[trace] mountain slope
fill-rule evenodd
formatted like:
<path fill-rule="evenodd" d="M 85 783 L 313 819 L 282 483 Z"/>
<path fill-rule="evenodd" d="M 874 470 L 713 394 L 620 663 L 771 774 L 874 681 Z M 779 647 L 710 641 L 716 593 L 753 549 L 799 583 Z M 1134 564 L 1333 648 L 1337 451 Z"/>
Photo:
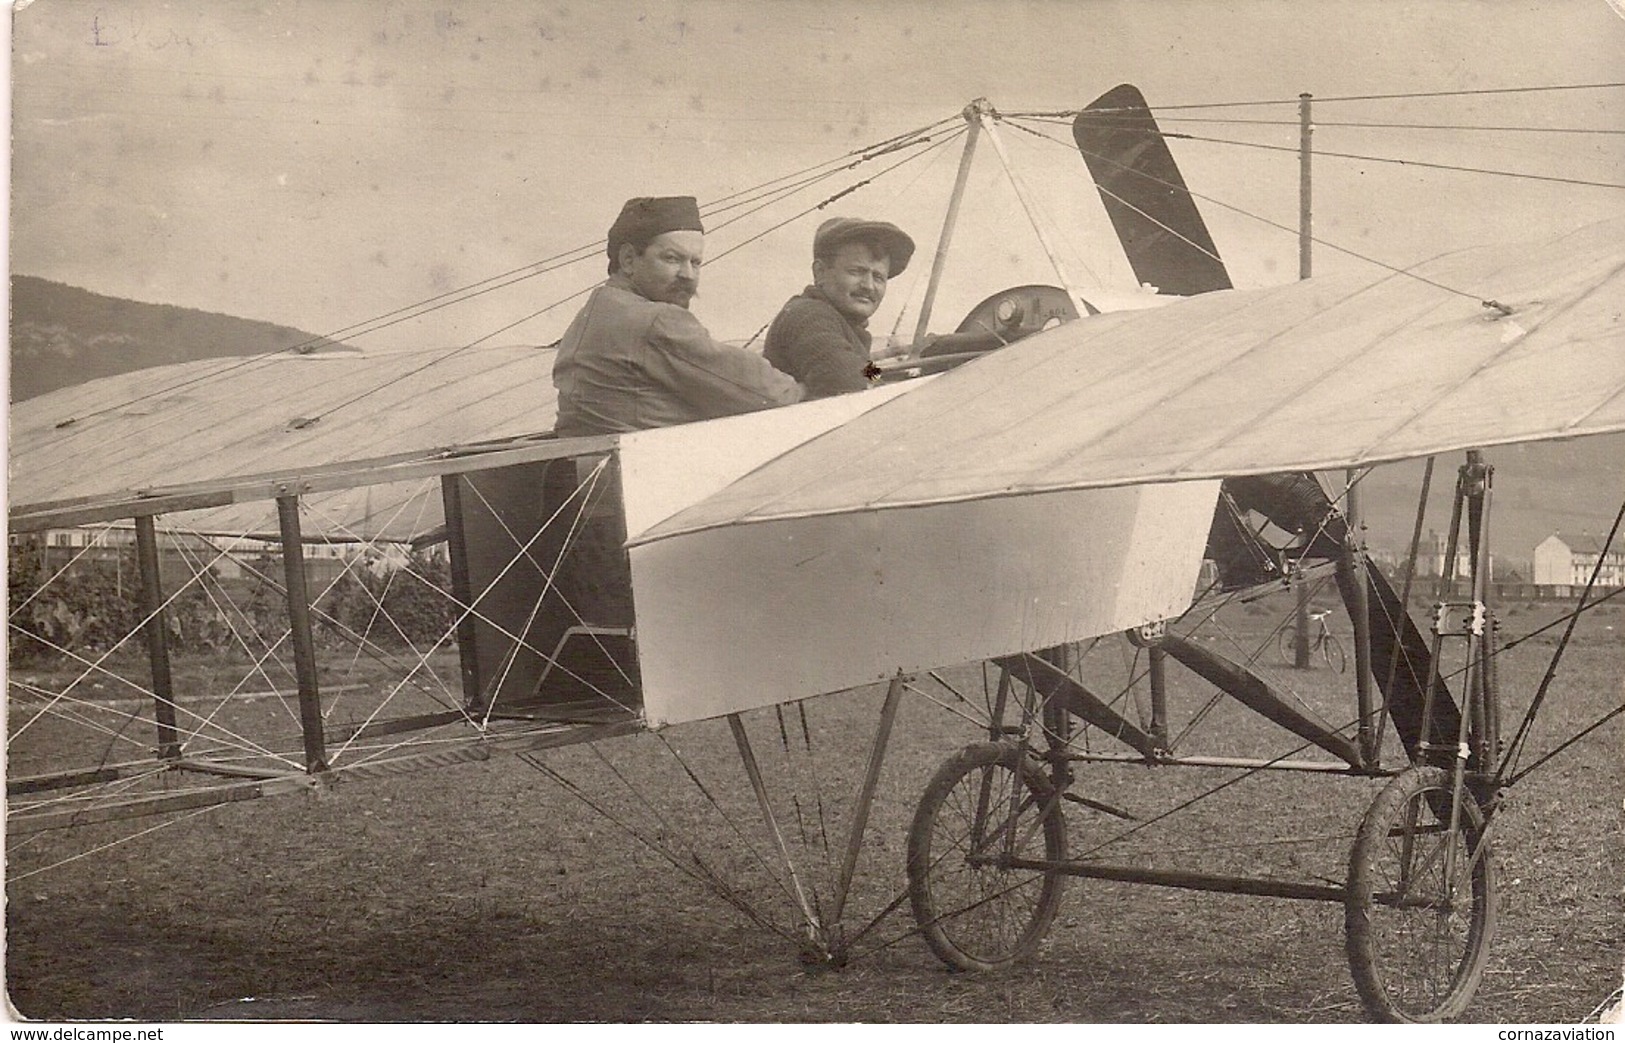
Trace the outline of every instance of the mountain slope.
<path fill-rule="evenodd" d="M 139 302 L 103 295 L 32 276 L 14 275 L 11 284 L 10 400 L 16 402 L 88 380 L 148 367 L 212 357 L 251 356 L 299 347 L 301 351 L 355 351 L 340 342 L 329 341 L 290 327 L 187 308 Z"/>
<path fill-rule="evenodd" d="M 1601 435 L 1587 438 L 1496 447 L 1485 451 L 1485 460 L 1494 467 L 1490 542 L 1498 560 L 1527 575 L 1535 544 L 1558 532 L 1573 546 L 1583 533 L 1600 538 L 1605 535 L 1625 497 L 1625 435 Z M 1424 466 L 1422 460 L 1379 467 L 1362 483 L 1369 544 L 1376 548 L 1402 553 L 1409 547 Z M 1448 528 L 1452 495 L 1462 455 L 1441 456 L 1436 463 L 1424 528 L 1443 532 Z"/>

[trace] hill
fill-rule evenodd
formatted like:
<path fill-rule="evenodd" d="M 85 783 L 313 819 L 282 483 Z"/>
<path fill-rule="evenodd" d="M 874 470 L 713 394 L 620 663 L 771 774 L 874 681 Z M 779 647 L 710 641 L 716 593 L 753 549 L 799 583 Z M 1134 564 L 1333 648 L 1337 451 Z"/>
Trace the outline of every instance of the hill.
<path fill-rule="evenodd" d="M 1573 545 L 1583 533 L 1602 539 L 1625 498 L 1625 435 L 1605 435 L 1571 440 L 1498 447 L 1486 451 L 1485 458 L 1494 467 L 1491 531 L 1491 545 L 1498 561 L 1527 575 L 1535 544 L 1558 532 Z M 1374 548 L 1402 552 L 1409 547 L 1424 464 L 1419 460 L 1377 468 L 1362 484 L 1368 518 L 1368 543 Z M 1448 529 L 1451 497 L 1462 454 L 1454 454 L 1437 459 L 1424 528 L 1444 532 Z"/>
<path fill-rule="evenodd" d="M 213 357 L 251 356 L 302 346 L 301 351 L 355 351 L 351 347 L 286 326 L 176 306 L 145 303 L 103 295 L 32 276 L 13 275 L 11 285 L 10 401 L 16 402 L 92 379 L 149 367 Z"/>

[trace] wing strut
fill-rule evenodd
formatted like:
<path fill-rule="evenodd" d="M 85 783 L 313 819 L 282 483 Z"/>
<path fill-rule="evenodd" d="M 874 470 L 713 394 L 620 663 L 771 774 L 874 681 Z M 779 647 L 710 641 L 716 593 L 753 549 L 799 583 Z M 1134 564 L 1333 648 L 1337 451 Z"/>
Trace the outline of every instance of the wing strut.
<path fill-rule="evenodd" d="M 925 295 L 916 325 L 914 341 L 917 345 L 925 338 L 934 303 L 959 213 L 981 127 L 977 114 L 979 107 L 988 107 L 987 99 L 977 99 L 965 107 L 963 115 L 968 125 L 967 135 L 934 258 Z"/>

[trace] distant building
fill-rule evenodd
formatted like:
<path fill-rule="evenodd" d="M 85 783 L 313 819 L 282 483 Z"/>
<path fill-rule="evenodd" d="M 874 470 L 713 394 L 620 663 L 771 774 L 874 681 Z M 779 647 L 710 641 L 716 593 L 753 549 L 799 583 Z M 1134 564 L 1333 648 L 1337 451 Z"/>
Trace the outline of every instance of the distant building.
<path fill-rule="evenodd" d="M 1601 544 L 1591 536 L 1582 534 L 1572 546 L 1558 534 L 1552 534 L 1534 548 L 1534 582 L 1541 585 L 1584 586 L 1595 570 L 1597 576 L 1596 585 L 1602 587 L 1625 587 L 1625 547 L 1616 546 L 1604 553 Z"/>
<path fill-rule="evenodd" d="M 1472 558 L 1468 544 L 1466 528 L 1464 524 L 1456 550 L 1454 571 L 1446 569 L 1449 563 L 1447 534 L 1430 529 L 1419 543 L 1417 555 L 1417 575 L 1421 577 L 1436 578 L 1451 576 L 1465 578 L 1471 575 Z M 1493 550 L 1490 555 L 1490 576 L 1495 574 L 1495 555 Z"/>
<path fill-rule="evenodd" d="M 278 543 L 244 537 L 215 537 L 160 530 L 157 534 L 161 572 L 168 578 L 205 566 L 218 579 L 234 580 L 253 575 L 262 558 L 281 553 Z M 8 536 L 11 548 L 29 547 L 39 549 L 44 564 L 52 570 L 105 561 L 121 569 L 127 557 L 134 556 L 137 539 L 133 524 L 120 524 L 54 529 Z M 405 551 L 397 547 L 368 547 L 354 542 L 338 543 L 307 542 L 301 548 L 312 578 L 330 579 L 343 571 L 345 562 L 363 556 L 367 567 L 377 573 L 405 563 Z"/>

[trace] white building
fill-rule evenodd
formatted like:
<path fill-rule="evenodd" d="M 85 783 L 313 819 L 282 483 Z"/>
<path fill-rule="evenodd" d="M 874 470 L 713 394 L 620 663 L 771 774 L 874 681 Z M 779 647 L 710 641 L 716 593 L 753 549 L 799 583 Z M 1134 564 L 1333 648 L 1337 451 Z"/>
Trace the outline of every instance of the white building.
<path fill-rule="evenodd" d="M 1534 551 L 1533 579 L 1536 584 L 1549 585 L 1583 586 L 1597 569 L 1597 585 L 1603 587 L 1625 587 L 1625 547 L 1616 546 L 1604 554 L 1601 545 L 1592 537 L 1583 534 L 1573 547 L 1555 532 L 1537 545 Z"/>
<path fill-rule="evenodd" d="M 1458 541 L 1453 571 L 1448 569 L 1449 561 L 1447 554 L 1448 546 L 1447 534 L 1430 529 L 1419 543 L 1416 570 L 1419 577 L 1439 578 L 1451 575 L 1459 579 L 1465 579 L 1471 575 L 1472 560 L 1467 537 L 1467 527 L 1464 522 Z M 1490 556 L 1490 575 L 1495 574 L 1493 549 Z"/>
<path fill-rule="evenodd" d="M 14 548 L 29 545 L 45 549 L 48 563 L 57 568 L 75 561 L 109 561 L 119 565 L 137 542 L 135 529 L 132 523 L 121 522 L 107 525 L 52 529 L 26 534 L 9 533 L 9 544 Z M 158 547 L 165 558 L 179 558 L 191 566 L 206 565 L 218 579 L 241 579 L 259 558 L 280 553 L 279 543 L 239 536 L 217 537 L 159 530 L 157 534 Z M 407 554 L 401 547 L 369 547 L 355 543 L 310 542 L 303 544 L 303 555 L 307 561 L 326 559 L 340 563 L 365 554 L 368 567 L 377 572 L 403 565 Z"/>

